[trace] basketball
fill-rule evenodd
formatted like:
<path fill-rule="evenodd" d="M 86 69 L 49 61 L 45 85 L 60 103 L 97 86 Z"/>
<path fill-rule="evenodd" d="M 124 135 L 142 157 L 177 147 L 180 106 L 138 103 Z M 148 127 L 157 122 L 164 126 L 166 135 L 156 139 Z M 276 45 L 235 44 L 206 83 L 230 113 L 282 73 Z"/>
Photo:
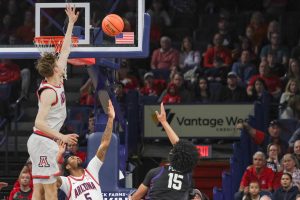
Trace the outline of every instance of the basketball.
<path fill-rule="evenodd" d="M 121 17 L 115 14 L 109 14 L 103 19 L 102 24 L 102 29 L 104 32 L 106 34 L 113 37 L 119 34 L 123 31 L 124 27 L 124 23 Z"/>

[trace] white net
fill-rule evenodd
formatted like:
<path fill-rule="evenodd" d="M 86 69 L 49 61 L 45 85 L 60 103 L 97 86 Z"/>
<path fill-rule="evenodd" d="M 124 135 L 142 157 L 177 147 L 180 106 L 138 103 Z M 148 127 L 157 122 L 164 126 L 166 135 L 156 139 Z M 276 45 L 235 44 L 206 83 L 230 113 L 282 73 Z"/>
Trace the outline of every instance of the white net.
<path fill-rule="evenodd" d="M 41 56 L 46 53 L 50 53 L 55 54 L 58 58 L 60 53 L 60 52 L 64 37 L 63 36 L 59 37 L 61 36 L 50 37 L 52 36 L 44 36 L 42 37 L 36 37 L 34 40 L 34 44 L 38 49 L 40 53 Z"/>

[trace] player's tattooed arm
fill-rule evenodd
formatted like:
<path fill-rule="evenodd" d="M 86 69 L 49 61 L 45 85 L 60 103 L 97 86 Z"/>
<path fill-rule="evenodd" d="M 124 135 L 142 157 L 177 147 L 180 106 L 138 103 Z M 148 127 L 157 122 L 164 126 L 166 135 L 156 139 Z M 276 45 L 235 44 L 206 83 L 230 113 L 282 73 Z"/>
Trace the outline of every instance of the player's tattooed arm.
<path fill-rule="evenodd" d="M 113 126 L 113 122 L 115 117 L 115 113 L 114 108 L 112 104 L 111 100 L 109 100 L 108 105 L 108 113 L 107 111 L 108 119 L 107 124 L 103 135 L 101 141 L 101 143 L 98 150 L 96 154 L 99 159 L 103 162 L 105 157 L 105 155 L 109 146 L 111 139 Z"/>

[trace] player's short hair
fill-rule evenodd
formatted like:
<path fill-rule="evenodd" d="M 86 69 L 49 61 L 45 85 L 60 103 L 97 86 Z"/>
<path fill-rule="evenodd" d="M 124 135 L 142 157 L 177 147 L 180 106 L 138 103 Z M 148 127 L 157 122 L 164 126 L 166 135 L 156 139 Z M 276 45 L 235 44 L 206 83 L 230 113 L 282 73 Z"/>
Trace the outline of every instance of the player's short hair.
<path fill-rule="evenodd" d="M 51 77 L 54 73 L 53 69 L 56 67 L 56 62 L 57 58 L 54 54 L 50 53 L 45 53 L 38 61 L 36 68 L 40 75 L 44 77 Z"/>
<path fill-rule="evenodd" d="M 199 156 L 197 149 L 192 143 L 184 140 L 179 140 L 173 147 L 170 152 L 169 155 L 169 160 L 171 165 L 174 169 L 183 173 L 191 172 L 197 163 Z"/>

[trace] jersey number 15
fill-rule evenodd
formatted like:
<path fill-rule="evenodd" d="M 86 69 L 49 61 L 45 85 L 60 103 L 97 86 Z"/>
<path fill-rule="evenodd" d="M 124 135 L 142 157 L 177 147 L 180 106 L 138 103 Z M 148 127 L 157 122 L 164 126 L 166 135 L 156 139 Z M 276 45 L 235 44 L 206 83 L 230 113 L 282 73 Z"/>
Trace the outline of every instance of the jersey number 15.
<path fill-rule="evenodd" d="M 174 173 L 169 173 L 168 188 L 174 189 L 176 190 L 180 190 L 182 186 L 183 175 L 181 175 Z"/>

